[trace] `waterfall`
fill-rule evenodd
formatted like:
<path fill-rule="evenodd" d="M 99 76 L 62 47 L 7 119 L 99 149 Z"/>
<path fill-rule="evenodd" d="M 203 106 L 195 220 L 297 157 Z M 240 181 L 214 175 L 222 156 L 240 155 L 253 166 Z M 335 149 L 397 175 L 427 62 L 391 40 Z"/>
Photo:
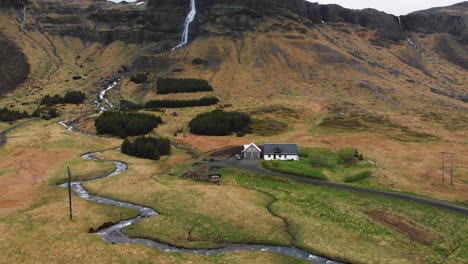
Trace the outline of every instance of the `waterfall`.
<path fill-rule="evenodd" d="M 25 22 L 26 20 L 26 14 L 27 6 L 25 2 L 22 2 L 23 6 L 24 5 L 22 10 L 21 10 L 19 15 L 18 17 L 19 27 L 21 32 L 23 31 Z"/>
<path fill-rule="evenodd" d="M 181 41 L 177 46 L 172 49 L 173 50 L 175 50 L 182 47 L 188 43 L 189 31 L 190 24 L 193 22 L 196 14 L 196 9 L 195 0 L 190 0 L 190 9 L 191 9 L 186 18 L 184 25 L 184 30 L 182 34 Z"/>
<path fill-rule="evenodd" d="M 82 15 L 82 22 L 81 20 L 82 24 L 82 32 L 85 33 L 86 21 L 86 15 Z"/>
<path fill-rule="evenodd" d="M 398 16 L 399 25 L 401 26 L 401 16 Z"/>

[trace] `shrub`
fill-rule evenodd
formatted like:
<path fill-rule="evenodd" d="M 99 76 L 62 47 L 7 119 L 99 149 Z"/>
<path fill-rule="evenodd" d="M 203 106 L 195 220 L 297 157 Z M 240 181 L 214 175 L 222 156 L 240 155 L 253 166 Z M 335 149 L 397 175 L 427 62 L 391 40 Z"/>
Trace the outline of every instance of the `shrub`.
<path fill-rule="evenodd" d="M 85 94 L 83 92 L 79 91 L 69 91 L 62 97 L 58 95 L 51 96 L 49 95 L 44 96 L 41 100 L 40 104 L 50 106 L 58 104 L 79 104 L 83 103 L 86 98 Z"/>
<path fill-rule="evenodd" d="M 129 155 L 144 158 L 146 159 L 159 160 L 161 155 L 170 155 L 171 151 L 170 141 L 168 139 L 152 137 L 140 136 L 133 140 L 125 139 L 123 143 L 122 142 L 121 152 Z"/>
<path fill-rule="evenodd" d="M 182 93 L 187 93 L 207 91 L 213 91 L 213 89 L 206 80 L 192 79 L 170 79 L 160 78 L 157 82 L 157 94 Z"/>
<path fill-rule="evenodd" d="M 55 118 L 59 116 L 58 111 L 57 113 L 57 109 L 53 108 L 49 108 L 48 111 L 48 116 L 51 118 Z"/>
<path fill-rule="evenodd" d="M 153 115 L 138 113 L 112 112 L 105 112 L 95 120 L 95 126 L 98 134 L 109 134 L 123 138 L 130 136 L 144 135 L 150 132 L 162 122 L 161 118 Z"/>
<path fill-rule="evenodd" d="M 328 162 L 328 157 L 322 153 L 323 152 L 317 149 L 313 149 L 315 150 L 311 150 L 308 154 L 308 160 L 311 166 L 312 165 L 314 167 L 326 167 L 329 165 Z"/>
<path fill-rule="evenodd" d="M 63 98 L 63 102 L 66 104 L 79 104 L 83 103 L 86 98 L 85 94 L 83 92 L 79 91 L 68 91 Z"/>
<path fill-rule="evenodd" d="M 147 80 L 148 79 L 147 74 L 143 73 L 138 73 L 134 75 L 130 78 L 130 82 L 131 81 L 137 84 L 145 83 Z"/>
<path fill-rule="evenodd" d="M 348 183 L 353 182 L 361 181 L 361 180 L 369 178 L 372 176 L 372 172 L 371 171 L 366 169 L 367 170 L 360 170 L 352 173 L 348 175 L 344 178 L 344 182 Z"/>
<path fill-rule="evenodd" d="M 3 122 L 9 122 L 29 117 L 29 114 L 26 112 L 21 112 L 16 110 L 12 110 L 5 108 L 1 109 L 0 110 L 0 121 Z"/>
<path fill-rule="evenodd" d="M 51 106 L 57 104 L 63 103 L 63 98 L 58 95 L 55 95 L 51 97 L 50 95 L 45 95 L 41 100 L 40 104 L 43 105 Z"/>
<path fill-rule="evenodd" d="M 32 117 L 37 117 L 35 118 L 40 117 L 41 113 L 41 110 L 37 109 L 32 113 Z"/>
<path fill-rule="evenodd" d="M 350 148 L 344 148 L 338 151 L 338 164 L 349 165 L 347 166 L 356 164 L 358 159 L 355 157 L 356 149 Z"/>
<path fill-rule="evenodd" d="M 220 101 L 215 97 L 204 97 L 200 99 L 188 100 L 157 100 L 149 101 L 145 104 L 145 108 L 151 109 L 158 108 L 182 108 L 187 107 L 204 106 L 208 106 L 217 104 Z"/>
<path fill-rule="evenodd" d="M 249 116 L 243 113 L 235 112 L 225 112 L 222 110 L 213 110 L 215 111 L 200 114 L 190 121 L 189 125 L 190 129 L 190 132 L 194 134 L 205 135 L 222 136 L 229 135 L 235 132 L 240 133 L 245 133 L 248 131 L 251 120 Z"/>
<path fill-rule="evenodd" d="M 123 111 L 132 111 L 139 110 L 143 108 L 141 105 L 134 103 L 130 101 L 124 100 L 120 100 L 120 109 Z"/>

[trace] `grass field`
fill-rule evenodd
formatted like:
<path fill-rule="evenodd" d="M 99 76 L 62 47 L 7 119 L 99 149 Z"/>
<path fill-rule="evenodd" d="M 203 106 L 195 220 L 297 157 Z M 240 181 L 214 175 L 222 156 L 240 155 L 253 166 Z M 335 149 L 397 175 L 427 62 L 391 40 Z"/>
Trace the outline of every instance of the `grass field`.
<path fill-rule="evenodd" d="M 97 162 L 82 160 L 80 154 L 118 146 L 120 140 L 83 136 L 66 130 L 56 123 L 41 121 L 36 121 L 10 133 L 8 144 L 0 149 L 0 189 L 3 194 L 0 199 L 0 231 L 2 235 L 0 239 L 0 263 L 116 263 L 144 263 L 148 262 L 167 263 L 240 263 L 304 263 L 293 258 L 267 253 L 242 252 L 209 256 L 201 256 L 167 253 L 141 245 L 111 245 L 106 243 L 96 234 L 89 234 L 87 230 L 97 228 L 106 222 L 115 222 L 135 216 L 138 212 L 128 209 L 124 209 L 88 202 L 73 195 L 73 221 L 68 220 L 68 210 L 67 191 L 54 185 L 64 179 L 66 166 L 70 165 L 77 178 L 93 178 L 109 171 L 113 167 L 103 162 Z M 132 161 L 147 164 L 147 169 L 140 172 L 148 175 L 191 158 L 177 150 L 172 157 L 165 157 L 163 164 L 137 159 Z M 254 195 L 262 206 L 268 198 Z M 125 160 L 126 156 L 114 151 L 115 155 Z"/>
<path fill-rule="evenodd" d="M 173 176 L 165 176 L 164 170 L 156 174 L 148 172 L 153 163 L 136 160 L 129 160 L 130 170 L 119 177 L 106 179 L 98 182 L 86 183 L 88 188 L 95 193 L 149 206 L 160 212 L 161 216 L 147 219 L 125 230 L 130 236 L 154 238 L 172 244 L 185 247 L 200 248 L 218 247 L 226 243 L 259 243 L 288 244 L 291 240 L 286 230 L 292 233 L 300 247 L 326 256 L 345 261 L 369 263 L 374 262 L 416 263 L 441 262 L 454 249 L 461 245 L 448 259 L 448 263 L 458 263 L 466 257 L 467 249 L 463 243 L 467 229 L 468 220 L 462 216 L 414 203 L 338 190 L 330 188 L 315 187 L 254 174 L 232 169 L 224 169 L 219 171 L 223 176 L 221 186 L 178 179 Z M 111 152 L 103 156 L 115 158 L 121 154 Z M 393 217 L 399 219 L 398 223 L 386 223 Z M 289 226 L 287 230 L 281 218 L 285 219 Z M 380 214 L 381 218 L 372 219 L 375 214 Z"/>
<path fill-rule="evenodd" d="M 286 182 L 238 171 L 225 171 L 226 174 L 235 176 L 229 177 L 226 184 L 233 184 L 267 193 L 279 200 L 273 206 L 274 212 L 286 218 L 291 225 L 299 246 L 324 254 L 352 262 L 381 263 L 427 263 L 442 262 L 449 254 L 448 263 L 462 263 L 467 256 L 466 235 L 468 224 L 466 217 L 450 213 L 422 205 L 374 196 L 370 196 L 328 188 L 321 188 L 306 186 L 298 183 Z M 395 231 L 395 226 L 389 226 L 375 221 L 368 217 L 369 213 L 376 211 L 395 216 L 415 230 Z M 421 243 L 410 234 L 417 229 L 429 242 Z"/>

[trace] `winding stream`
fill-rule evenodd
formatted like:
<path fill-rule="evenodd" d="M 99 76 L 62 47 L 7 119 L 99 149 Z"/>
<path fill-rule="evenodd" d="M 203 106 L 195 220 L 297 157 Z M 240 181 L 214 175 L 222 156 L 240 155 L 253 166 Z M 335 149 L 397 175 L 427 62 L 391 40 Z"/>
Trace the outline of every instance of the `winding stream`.
<path fill-rule="evenodd" d="M 127 170 L 128 166 L 123 162 L 114 160 L 109 160 L 114 164 L 115 168 L 113 172 L 105 176 L 85 181 L 77 181 L 71 182 L 71 188 L 76 195 L 81 198 L 90 201 L 108 205 L 133 209 L 139 212 L 138 216 L 120 222 L 107 228 L 102 229 L 97 232 L 105 242 L 116 244 L 142 244 L 163 250 L 167 252 L 188 253 L 202 255 L 207 255 L 232 252 L 237 251 L 247 251 L 270 252 L 313 261 L 314 263 L 323 264 L 331 264 L 338 263 L 309 253 L 296 247 L 277 246 L 254 244 L 233 244 L 217 249 L 188 249 L 176 247 L 153 240 L 140 238 L 131 238 L 122 232 L 122 229 L 138 222 L 145 218 L 151 217 L 159 215 L 154 209 L 130 203 L 117 201 L 111 199 L 90 194 L 83 186 L 83 182 L 94 181 L 104 178 L 116 176 Z M 103 152 L 94 152 L 85 154 L 81 156 L 84 160 L 100 161 L 95 155 Z M 63 188 L 68 188 L 68 183 L 58 185 Z"/>
<path fill-rule="evenodd" d="M 95 105 L 99 108 L 99 113 L 102 113 L 109 110 L 114 107 L 113 103 L 106 97 L 106 93 L 117 86 L 119 82 L 123 79 L 123 75 L 119 75 L 121 76 L 114 78 L 108 86 L 98 94 L 98 100 L 94 100 Z M 105 102 L 107 106 L 104 105 Z"/>

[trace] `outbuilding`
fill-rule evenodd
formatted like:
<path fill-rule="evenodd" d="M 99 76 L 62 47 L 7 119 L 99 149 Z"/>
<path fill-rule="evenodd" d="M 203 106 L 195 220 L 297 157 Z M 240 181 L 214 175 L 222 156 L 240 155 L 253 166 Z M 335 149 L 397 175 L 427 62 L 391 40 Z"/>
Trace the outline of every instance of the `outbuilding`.
<path fill-rule="evenodd" d="M 264 144 L 264 150 L 263 157 L 264 155 L 264 160 L 270 161 L 271 160 L 279 160 L 288 161 L 286 160 L 294 161 L 298 161 L 299 159 L 299 155 L 298 148 L 297 144 L 291 143 L 267 143 L 269 144 Z"/>
<path fill-rule="evenodd" d="M 244 149 L 242 152 L 242 156 L 244 159 L 257 160 L 261 158 L 261 150 L 256 144 L 252 143 L 248 145 L 244 145 Z"/>

